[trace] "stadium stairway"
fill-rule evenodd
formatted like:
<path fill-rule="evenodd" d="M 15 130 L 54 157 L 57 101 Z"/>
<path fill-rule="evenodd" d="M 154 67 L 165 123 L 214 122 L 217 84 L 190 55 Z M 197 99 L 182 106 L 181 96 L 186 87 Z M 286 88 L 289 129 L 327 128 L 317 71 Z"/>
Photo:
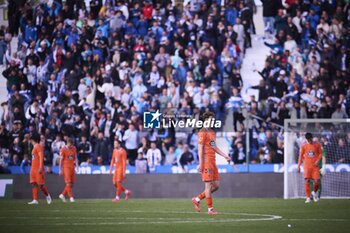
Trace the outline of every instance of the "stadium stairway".
<path fill-rule="evenodd" d="M 245 101 L 249 101 L 251 95 L 255 95 L 255 97 L 258 101 L 258 90 L 249 89 L 250 86 L 257 85 L 262 78 L 258 73 L 253 71 L 255 67 L 258 70 L 262 70 L 264 66 L 266 56 L 269 54 L 269 48 L 264 45 L 264 39 L 263 41 L 264 33 L 264 27 L 262 13 L 262 6 L 257 6 L 257 12 L 254 16 L 254 21 L 256 29 L 256 35 L 252 35 L 252 48 L 247 48 L 244 58 L 241 70 L 241 74 L 243 81 L 243 86 L 241 94 Z M 232 111 L 230 109 L 225 122 L 223 130 L 225 132 L 234 132 Z"/>

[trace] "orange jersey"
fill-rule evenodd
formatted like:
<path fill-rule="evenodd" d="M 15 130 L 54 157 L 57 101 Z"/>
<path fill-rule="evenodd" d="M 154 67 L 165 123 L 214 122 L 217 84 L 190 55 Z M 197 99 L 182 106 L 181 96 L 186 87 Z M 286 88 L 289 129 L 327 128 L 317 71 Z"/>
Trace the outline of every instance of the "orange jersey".
<path fill-rule="evenodd" d="M 44 150 L 41 144 L 36 144 L 33 149 L 32 152 L 32 164 L 31 169 L 37 171 L 35 170 L 39 170 L 39 168 L 43 168 L 44 160 Z"/>
<path fill-rule="evenodd" d="M 113 152 L 112 159 L 110 165 L 111 166 L 115 165 L 115 172 L 118 172 L 125 173 L 126 168 L 126 164 L 127 156 L 125 149 L 121 148 L 119 149 L 114 149 Z"/>
<path fill-rule="evenodd" d="M 215 151 L 214 149 L 216 145 L 216 135 L 214 131 L 207 129 L 203 129 L 199 131 L 198 136 L 198 145 L 203 145 L 204 147 L 204 152 L 203 150 L 204 155 L 204 159 L 203 163 L 206 164 L 210 164 L 214 163 L 215 165 Z"/>
<path fill-rule="evenodd" d="M 63 165 L 62 163 L 63 168 L 73 168 L 74 170 L 74 166 L 76 159 L 77 154 L 76 147 L 74 146 L 71 147 L 65 146 L 61 148 L 60 152 L 60 156 L 61 156 L 63 160 L 62 161 Z"/>
<path fill-rule="evenodd" d="M 304 170 L 307 169 L 311 169 L 319 166 L 315 162 L 320 160 L 322 156 L 322 149 L 320 144 L 319 143 L 315 143 L 311 144 L 307 143 L 301 146 L 299 157 L 298 166 L 299 168 L 301 164 L 304 159 Z"/>

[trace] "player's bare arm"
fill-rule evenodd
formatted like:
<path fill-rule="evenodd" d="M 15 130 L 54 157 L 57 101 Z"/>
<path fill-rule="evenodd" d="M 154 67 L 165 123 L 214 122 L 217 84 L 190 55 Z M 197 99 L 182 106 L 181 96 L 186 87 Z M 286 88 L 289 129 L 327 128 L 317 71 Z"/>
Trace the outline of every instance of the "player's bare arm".
<path fill-rule="evenodd" d="M 44 159 L 44 155 L 42 150 L 40 150 L 39 153 L 40 162 L 39 171 L 40 175 L 44 170 L 44 166 L 43 163 Z"/>
<path fill-rule="evenodd" d="M 205 147 L 201 144 L 199 144 L 198 151 L 199 163 L 198 172 L 202 172 L 204 164 L 203 162 L 204 158 L 203 147 Z"/>
<path fill-rule="evenodd" d="M 124 152 L 122 164 L 123 168 L 122 166 L 123 175 L 124 179 L 126 175 L 126 162 L 127 158 L 126 160 L 127 155 L 126 157 L 126 152 Z"/>
<path fill-rule="evenodd" d="M 223 152 L 216 146 L 215 145 L 214 149 L 216 153 L 225 158 L 228 162 L 231 161 L 231 158 Z"/>
<path fill-rule="evenodd" d="M 77 173 L 79 170 L 79 165 L 78 158 L 76 155 L 75 160 L 75 167 Z"/>
<path fill-rule="evenodd" d="M 298 166 L 297 169 L 299 174 L 300 172 L 300 167 L 302 163 L 303 159 L 303 152 L 304 154 L 303 150 L 303 146 L 300 151 L 298 162 Z"/>
<path fill-rule="evenodd" d="M 63 175 L 63 162 L 64 158 L 62 153 L 62 149 L 60 153 L 59 166 L 59 175 Z"/>
<path fill-rule="evenodd" d="M 112 168 L 114 165 L 114 156 L 113 156 L 110 163 L 109 174 L 112 174 Z"/>

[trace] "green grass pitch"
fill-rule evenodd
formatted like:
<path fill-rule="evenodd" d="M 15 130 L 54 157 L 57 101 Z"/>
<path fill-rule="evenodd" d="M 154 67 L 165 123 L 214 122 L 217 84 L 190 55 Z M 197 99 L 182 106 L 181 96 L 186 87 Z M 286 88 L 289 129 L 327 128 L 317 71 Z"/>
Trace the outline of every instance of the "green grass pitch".
<path fill-rule="evenodd" d="M 162 233 L 180 232 L 178 233 L 213 232 L 222 233 L 229 232 L 250 233 L 255 232 L 274 233 L 289 232 L 312 233 L 340 233 L 350 232 L 350 200 L 329 200 L 323 199 L 316 203 L 304 204 L 304 200 L 262 199 L 214 199 L 214 205 L 219 214 L 215 216 L 207 216 L 205 201 L 201 205 L 203 213 L 195 213 L 190 199 L 132 199 L 127 202 L 123 200 L 118 203 L 113 203 L 109 200 L 78 200 L 74 203 L 64 203 L 56 199 L 51 205 L 47 205 L 45 200 L 40 200 L 40 204 L 36 206 L 30 206 L 26 204 L 26 200 L 0 200 L 0 222 L 1 232 L 49 233 L 80 232 L 86 233 L 109 232 L 121 233 L 126 232 L 141 233 L 145 232 Z"/>

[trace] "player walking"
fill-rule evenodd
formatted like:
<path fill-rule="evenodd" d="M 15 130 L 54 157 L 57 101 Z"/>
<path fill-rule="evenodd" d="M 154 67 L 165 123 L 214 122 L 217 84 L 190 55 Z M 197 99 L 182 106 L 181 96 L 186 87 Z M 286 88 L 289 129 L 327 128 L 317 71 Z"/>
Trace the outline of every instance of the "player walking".
<path fill-rule="evenodd" d="M 30 183 L 32 186 L 32 190 L 33 200 L 27 204 L 33 205 L 31 204 L 35 204 L 34 205 L 38 204 L 38 190 L 40 186 L 41 191 L 45 194 L 46 198 L 48 204 L 51 204 L 52 200 L 50 195 L 45 185 L 45 177 L 44 172 L 45 174 L 44 163 L 44 151 L 43 147 L 39 142 L 40 138 L 39 135 L 33 135 L 31 138 L 31 142 L 33 146 L 32 155 L 32 161 L 30 173 Z"/>
<path fill-rule="evenodd" d="M 313 142 L 313 137 L 311 133 L 306 133 L 305 136 L 307 142 L 301 146 L 298 163 L 298 171 L 300 174 L 300 166 L 304 159 L 304 171 L 305 187 L 306 199 L 305 203 L 310 203 L 310 182 L 312 179 L 314 183 L 313 192 L 313 199 L 316 203 L 319 200 L 316 194 L 318 190 L 320 182 L 320 174 L 319 163 L 322 157 L 322 150 L 321 145 L 317 142 Z"/>
<path fill-rule="evenodd" d="M 319 163 L 318 165 L 320 170 L 320 178 L 318 192 L 316 194 L 320 200 L 321 197 L 322 189 L 322 178 L 325 174 L 326 172 L 325 168 L 326 160 L 326 152 L 324 148 L 322 148 L 322 158 Z M 314 182 L 312 179 L 310 182 L 310 190 L 314 190 Z M 312 191 L 311 194 L 312 198 L 315 193 Z"/>
<path fill-rule="evenodd" d="M 113 183 L 116 188 L 116 197 L 111 201 L 116 202 L 118 202 L 119 201 L 121 192 L 125 192 L 125 200 L 128 200 L 131 195 L 131 191 L 122 186 L 122 182 L 124 181 L 126 173 L 126 165 L 127 155 L 125 149 L 122 148 L 120 143 L 117 139 L 114 142 L 114 147 L 112 159 L 110 164 L 110 168 L 109 172 L 111 175 L 112 171 L 112 170 L 113 165 L 115 169 L 114 172 L 113 179 Z"/>
<path fill-rule="evenodd" d="M 74 202 L 75 201 L 73 195 L 72 188 L 73 190 L 73 185 L 75 182 L 75 173 L 74 169 L 75 165 L 78 172 L 78 166 L 77 151 L 72 138 L 68 138 L 67 141 L 67 145 L 61 148 L 60 153 L 60 170 L 59 175 L 63 175 L 65 183 L 65 187 L 63 191 L 59 196 L 60 199 L 64 202 L 66 202 L 65 196 L 68 194 L 68 195 L 70 202 Z"/>
<path fill-rule="evenodd" d="M 212 205 L 212 194 L 219 189 L 219 179 L 218 169 L 216 165 L 215 153 L 217 153 L 228 161 L 230 161 L 230 157 L 223 153 L 216 145 L 216 134 L 212 129 L 208 128 L 202 128 L 198 134 L 198 146 L 199 166 L 198 171 L 201 172 L 202 180 L 205 184 L 205 190 L 200 194 L 196 197 L 192 197 L 192 201 L 197 212 L 200 212 L 200 201 L 206 197 L 206 201 L 208 209 L 208 214 L 217 214 Z M 215 117 L 214 113 L 210 112 L 203 113 L 203 120 L 206 121 L 211 119 Z"/>

